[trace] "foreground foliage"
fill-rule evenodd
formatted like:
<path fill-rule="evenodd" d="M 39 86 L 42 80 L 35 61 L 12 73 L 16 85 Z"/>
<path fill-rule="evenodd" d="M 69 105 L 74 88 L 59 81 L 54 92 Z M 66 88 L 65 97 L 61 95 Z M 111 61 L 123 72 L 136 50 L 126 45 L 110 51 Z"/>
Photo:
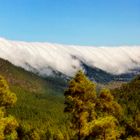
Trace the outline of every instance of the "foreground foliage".
<path fill-rule="evenodd" d="M 6 109 L 14 105 L 17 99 L 15 93 L 12 93 L 9 88 L 7 83 L 3 77 L 1 75 L 0 78 L 0 140 L 13 140 L 17 139 L 17 133 L 16 129 L 18 126 L 18 124 L 16 120 L 13 116 L 9 115 L 6 113 Z"/>
<path fill-rule="evenodd" d="M 65 108 L 65 112 L 68 112 L 71 116 L 71 127 L 75 132 L 74 137 L 79 140 L 84 139 L 92 139 L 90 138 L 107 140 L 116 139 L 120 136 L 121 132 L 118 119 L 121 117 L 122 113 L 122 109 L 120 105 L 115 101 L 109 90 L 106 89 L 102 90 L 98 95 L 96 92 L 95 84 L 88 79 L 81 71 L 79 71 L 74 78 L 70 81 L 68 89 L 65 92 L 65 102 L 66 106 Z"/>

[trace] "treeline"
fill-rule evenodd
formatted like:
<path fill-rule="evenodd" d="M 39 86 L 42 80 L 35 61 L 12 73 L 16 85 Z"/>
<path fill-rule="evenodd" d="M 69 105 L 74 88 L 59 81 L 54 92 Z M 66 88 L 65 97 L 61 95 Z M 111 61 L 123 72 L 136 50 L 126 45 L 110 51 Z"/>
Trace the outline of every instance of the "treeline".
<path fill-rule="evenodd" d="M 40 127 L 34 127 L 33 121 L 28 123 L 23 120 L 16 119 L 12 116 L 7 113 L 7 109 L 11 107 L 15 104 L 17 99 L 15 94 L 11 92 L 6 82 L 3 77 L 0 77 L 0 140 L 47 140 L 117 140 L 121 139 L 128 140 L 140 140 L 140 76 L 139 76 L 127 84 L 122 85 L 120 88 L 114 89 L 110 91 L 109 89 L 102 89 L 97 92 L 96 88 L 96 84 L 91 81 L 85 76 L 83 72 L 79 71 L 75 76 L 69 83 L 68 87 L 64 93 L 65 100 L 64 105 L 64 112 L 65 116 L 63 122 L 54 124 L 56 129 L 52 125 L 53 123 L 48 122 L 47 129 Z M 45 124 L 47 121 L 47 116 L 44 116 Z"/>

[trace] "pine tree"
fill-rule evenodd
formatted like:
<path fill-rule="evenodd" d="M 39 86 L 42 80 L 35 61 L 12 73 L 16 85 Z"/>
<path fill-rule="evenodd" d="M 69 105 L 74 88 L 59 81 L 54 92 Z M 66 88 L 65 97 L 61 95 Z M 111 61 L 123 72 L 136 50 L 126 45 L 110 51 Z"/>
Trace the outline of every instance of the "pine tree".
<path fill-rule="evenodd" d="M 0 77 L 0 140 L 15 140 L 17 138 L 17 134 L 16 129 L 18 125 L 17 121 L 16 120 L 13 116 L 9 115 L 7 115 L 6 110 L 9 107 L 13 106 L 15 103 L 17 99 L 15 94 L 11 92 L 9 88 L 7 83 L 1 75 Z"/>
<path fill-rule="evenodd" d="M 71 126 L 72 128 L 75 132 L 75 134 L 79 140 L 83 138 L 88 135 L 90 130 L 88 129 L 90 128 L 89 125 L 95 118 L 95 113 L 94 109 L 95 105 L 96 93 L 95 88 L 96 90 L 95 84 L 94 84 L 86 77 L 82 71 L 79 71 L 74 78 L 70 81 L 68 89 L 66 90 L 64 94 L 65 96 L 65 103 L 66 107 L 65 108 L 65 112 L 67 112 L 71 114 Z"/>
<path fill-rule="evenodd" d="M 91 133 L 92 137 L 94 137 L 98 139 L 105 140 L 114 140 L 118 139 L 120 135 L 123 131 L 120 127 L 119 129 L 119 125 L 118 118 L 119 120 L 122 116 L 122 109 L 120 105 L 116 102 L 108 89 L 102 89 L 98 96 L 97 101 L 96 99 L 96 104 L 95 108 L 97 115 L 97 117 L 92 124 L 94 125 L 90 128 L 92 129 Z"/>
<path fill-rule="evenodd" d="M 96 92 L 96 88 L 95 84 L 88 79 L 84 74 L 83 72 L 79 71 L 76 75 L 70 82 L 68 88 L 64 93 L 65 97 L 65 103 L 66 107 L 65 108 L 65 112 L 68 112 L 71 116 L 71 126 L 73 130 L 74 130 L 78 140 L 85 139 L 93 139 L 110 140 L 114 140 L 118 138 L 121 132 L 119 126 L 118 120 L 122 115 L 122 109 L 120 105 L 114 100 L 114 98 L 108 89 L 103 89 L 98 95 Z"/>

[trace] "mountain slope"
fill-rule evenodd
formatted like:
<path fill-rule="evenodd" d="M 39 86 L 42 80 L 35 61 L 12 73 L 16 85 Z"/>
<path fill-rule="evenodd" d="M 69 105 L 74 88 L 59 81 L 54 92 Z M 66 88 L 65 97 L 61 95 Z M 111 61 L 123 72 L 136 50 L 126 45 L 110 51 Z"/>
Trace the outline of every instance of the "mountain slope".
<path fill-rule="evenodd" d="M 60 74 L 61 79 L 56 79 L 56 77 L 51 77 L 43 78 L 37 75 L 27 71 L 19 67 L 17 67 L 5 60 L 0 59 L 0 75 L 4 76 L 8 82 L 12 91 L 16 93 L 18 100 L 16 106 L 8 110 L 9 113 L 16 117 L 19 123 L 23 125 L 28 125 L 32 128 L 37 130 L 37 131 L 41 136 L 41 138 L 45 140 L 46 136 L 44 135 L 57 134 L 62 134 L 65 136 L 72 132 L 66 127 L 68 126 L 67 121 L 68 117 L 63 112 L 64 108 L 63 89 L 66 84 L 60 82 L 63 78 Z M 139 76 L 127 84 L 122 85 L 116 85 L 119 83 L 114 83 L 113 87 L 120 87 L 111 90 L 115 98 L 122 106 L 125 110 L 124 111 L 125 115 L 120 122 L 123 126 L 128 126 L 125 131 L 133 136 L 137 135 L 140 129 L 139 120 L 137 120 L 138 115 L 140 108 L 139 100 L 140 98 L 140 76 Z M 100 74 L 104 75 L 108 74 L 96 68 L 94 71 L 98 78 Z M 91 67 L 83 66 L 87 69 L 90 69 L 91 73 L 89 73 L 89 77 L 92 77 L 93 75 Z M 125 138 L 127 137 L 127 133 L 123 136 Z M 104 86 L 107 87 L 111 87 L 111 85 Z M 134 123 L 130 123 L 131 120 Z M 139 126 L 137 127 L 134 126 Z"/>
<path fill-rule="evenodd" d="M 121 121 L 120 123 L 125 127 L 125 131 L 128 132 L 121 138 L 123 139 L 127 139 L 125 138 L 131 136 L 135 136 L 139 137 L 136 139 L 140 139 L 140 75 L 139 75 L 133 79 L 129 82 L 124 84 L 120 87 L 112 90 L 112 92 L 116 100 L 117 100 L 124 110 L 124 116 Z"/>
<path fill-rule="evenodd" d="M 85 69 L 84 64 L 92 69 L 96 68 L 110 74 L 115 75 L 132 74 L 136 74 L 139 72 L 140 68 L 140 46 L 135 46 L 105 47 L 93 47 L 83 46 L 65 45 L 46 43 L 40 43 L 36 42 L 34 43 L 30 43 L 19 41 L 12 41 L 1 38 L 0 41 L 0 57 L 9 61 L 14 64 L 23 68 L 29 71 L 33 71 L 35 73 L 42 76 L 54 75 L 54 73 L 59 75 L 59 73 L 63 75 L 69 76 L 73 76 L 77 70 L 82 69 L 86 70 Z"/>
<path fill-rule="evenodd" d="M 57 130 L 57 126 L 61 126 L 58 124 L 62 124 L 62 127 L 64 127 L 66 118 L 63 112 L 63 105 L 64 107 L 63 100 L 63 91 L 60 84 L 55 85 L 52 80 L 44 79 L 38 76 L 19 67 L 17 67 L 13 65 L 7 61 L 0 59 L 0 75 L 4 76 L 6 80 L 7 80 L 11 90 L 16 93 L 18 99 L 16 104 L 13 108 L 9 109 L 9 113 L 16 117 L 18 121 L 22 123 L 23 124 L 30 124 L 30 126 L 36 128 L 41 129 L 47 131 L 48 127 L 54 129 L 52 130 Z M 64 130 L 65 132 L 65 128 L 63 128 Z"/>

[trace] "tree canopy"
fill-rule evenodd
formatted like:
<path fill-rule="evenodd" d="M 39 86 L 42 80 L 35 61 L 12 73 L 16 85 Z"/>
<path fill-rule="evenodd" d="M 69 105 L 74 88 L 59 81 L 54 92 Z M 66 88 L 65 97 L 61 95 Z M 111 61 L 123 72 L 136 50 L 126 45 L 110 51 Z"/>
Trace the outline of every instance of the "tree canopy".
<path fill-rule="evenodd" d="M 86 77 L 82 71 L 79 71 L 75 76 L 70 82 L 68 87 L 64 94 L 65 96 L 65 112 L 68 112 L 71 116 L 71 120 L 70 118 L 71 124 L 71 128 L 75 131 L 75 135 L 79 140 L 93 137 L 94 138 L 107 140 L 116 139 L 119 135 L 121 133 L 118 128 L 119 124 L 118 120 L 119 118 L 122 114 L 122 109 L 120 105 L 115 101 L 113 95 L 111 95 L 110 91 L 106 89 L 100 90 L 102 91 L 98 94 L 97 95 L 96 88 L 96 84 L 91 81 Z"/>
<path fill-rule="evenodd" d="M 13 116 L 7 114 L 6 111 L 7 108 L 13 106 L 15 104 L 17 99 L 15 94 L 11 92 L 7 83 L 3 77 L 1 75 L 0 78 L 0 140 L 15 140 L 17 138 L 17 134 L 16 129 L 18 126 L 18 124 L 16 120 Z"/>

